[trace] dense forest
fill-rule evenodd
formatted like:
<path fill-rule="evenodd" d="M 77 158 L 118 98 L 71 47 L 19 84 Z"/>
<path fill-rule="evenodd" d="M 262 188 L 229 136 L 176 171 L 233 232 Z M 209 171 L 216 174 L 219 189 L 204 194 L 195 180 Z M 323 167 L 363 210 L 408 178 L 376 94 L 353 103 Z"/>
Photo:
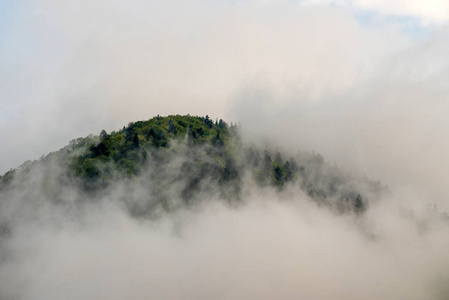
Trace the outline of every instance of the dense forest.
<path fill-rule="evenodd" d="M 243 141 L 239 126 L 222 120 L 213 120 L 208 117 L 171 115 L 164 118 L 158 115 L 146 121 L 133 122 L 119 130 L 108 133 L 104 130 L 99 134 L 72 140 L 67 146 L 36 161 L 28 161 L 0 177 L 0 194 L 7 197 L 10 190 L 17 189 L 22 184 L 35 185 L 47 200 L 57 203 L 67 202 L 67 186 L 78 195 L 77 201 L 94 200 L 123 185 L 121 198 L 132 215 L 139 216 L 151 215 L 156 210 L 170 210 L 182 205 L 192 205 L 211 198 L 221 199 L 231 204 L 239 204 L 242 200 L 242 194 L 249 192 L 252 186 L 271 188 L 280 193 L 291 187 L 297 187 L 319 205 L 324 205 L 338 212 L 364 213 L 371 200 L 375 200 L 385 189 L 379 182 L 352 176 L 326 161 L 320 154 L 299 152 L 294 155 L 288 155 L 274 147 L 264 147 Z M 125 191 L 137 186 L 145 191 L 136 196 Z M 20 197 L 32 199 L 33 195 L 25 194 Z"/>

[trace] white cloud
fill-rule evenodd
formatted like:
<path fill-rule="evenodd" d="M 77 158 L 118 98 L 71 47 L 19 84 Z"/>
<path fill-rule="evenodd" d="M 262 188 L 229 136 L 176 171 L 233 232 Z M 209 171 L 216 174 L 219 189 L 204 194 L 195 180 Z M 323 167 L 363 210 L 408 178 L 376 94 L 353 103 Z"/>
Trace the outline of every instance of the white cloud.
<path fill-rule="evenodd" d="M 279 195 L 266 190 L 256 192 L 246 199 L 248 204 L 237 209 L 223 207 L 210 198 L 205 206 L 194 210 L 180 211 L 158 221 L 138 220 L 129 217 L 114 204 L 113 193 L 103 205 L 86 205 L 80 218 L 74 211 L 53 207 L 58 212 L 53 215 L 62 222 L 55 222 L 50 212 L 40 207 L 32 212 L 38 226 L 25 215 L 16 215 L 16 228 L 6 247 L 13 253 L 0 269 L 1 296 L 7 299 L 138 299 L 276 299 L 342 299 L 425 299 L 440 300 L 447 296 L 448 257 L 447 249 L 449 242 L 447 225 L 429 217 L 418 217 L 411 210 L 397 211 L 390 201 L 382 204 L 389 207 L 373 207 L 365 217 L 338 216 L 313 204 L 297 191 L 279 201 Z"/>
<path fill-rule="evenodd" d="M 380 13 L 397 15 L 402 16 L 412 16 L 423 19 L 423 25 L 430 24 L 437 24 L 446 23 L 449 19 L 449 2 L 444 0 L 425 0 L 427 1 L 419 0 L 355 0 L 354 4 L 362 8 L 372 10 L 379 11 Z"/>
<path fill-rule="evenodd" d="M 447 98 L 448 89 L 445 83 L 449 80 L 449 62 L 446 56 L 449 49 L 449 44 L 443 32 L 392 55 L 379 62 L 368 76 L 360 76 L 356 84 L 340 93 L 326 93 L 313 101 L 304 94 L 283 91 L 265 84 L 256 84 L 243 90 L 239 96 L 235 109 L 236 118 L 242 120 L 243 126 L 253 134 L 263 132 L 268 136 L 276 138 L 279 144 L 291 149 L 301 148 L 318 151 L 330 160 L 351 167 L 357 172 L 364 173 L 398 189 L 405 186 L 425 195 L 425 201 L 437 201 L 448 211 L 447 199 L 449 195 L 446 179 L 449 175 L 449 164 L 445 157 L 449 150 L 449 144 L 445 136 L 449 135 L 449 123 L 445 115 L 449 109 Z M 281 98 L 284 104 L 279 105 Z"/>
<path fill-rule="evenodd" d="M 444 197 L 444 181 L 448 175 L 443 153 L 448 150 L 444 141 L 447 86 L 447 39 L 444 27 L 418 42 L 405 36 L 394 26 L 367 28 L 361 25 L 350 10 L 337 7 L 299 5 L 292 2 L 259 1 L 237 2 L 194 1 L 187 5 L 181 1 L 137 1 L 125 4 L 120 1 L 78 1 L 61 4 L 57 1 L 25 2 L 15 20 L 16 26 L 9 28 L 9 50 L 0 54 L 0 76 L 5 84 L 1 86 L 1 104 L 7 116 L 1 119 L 0 135 L 5 141 L 0 149 L 0 172 L 64 146 L 73 138 L 120 128 L 130 121 L 149 118 L 157 114 L 198 114 L 238 121 L 268 135 L 284 136 L 275 130 L 283 129 L 287 140 L 295 148 L 315 149 L 338 163 L 351 165 L 380 180 L 425 185 Z M 14 49 L 22 50 L 20 64 L 13 60 Z M 296 134 L 295 140 L 287 137 L 291 132 Z M 23 47 L 23 40 L 34 47 Z M 234 106 L 242 111 L 230 113 Z"/>
<path fill-rule="evenodd" d="M 7 49 L 0 56 L 1 69 L 0 76 L 7 84 L 1 86 L 1 104 L 7 111 L 8 117 L 3 119 L 0 134 L 9 140 L 0 149 L 0 171 L 4 172 L 28 159 L 36 158 L 65 145 L 70 139 L 101 131 L 120 128 L 130 121 L 149 118 L 157 114 L 187 113 L 225 117 L 239 88 L 255 80 L 264 80 L 280 89 L 298 88 L 312 96 L 347 88 L 377 60 L 387 52 L 404 45 L 408 42 L 393 30 L 366 30 L 346 11 L 325 7 L 304 7 L 288 2 L 277 3 L 200 1 L 185 3 L 181 1 L 135 1 L 129 4 L 118 1 L 74 1 L 66 3 L 51 0 L 29 1 L 21 5 L 8 32 Z M 20 65 L 15 60 L 15 53 L 20 53 Z"/>
<path fill-rule="evenodd" d="M 306 0 L 301 2 L 306 5 L 333 5 L 343 7 L 360 9 L 387 15 L 406 16 L 418 18 L 422 20 L 422 25 L 440 25 L 446 23 L 449 19 L 449 2 L 445 0 L 430 0 L 426 1 L 420 0 Z"/>
<path fill-rule="evenodd" d="M 322 1 L 320 6 L 305 6 L 286 1 L 215 2 L 87 0 L 63 2 L 54 0 L 36 1 L 23 1 L 8 32 L 7 46 L 0 52 L 0 93 L 1 121 L 0 174 L 26 160 L 57 149 L 75 137 L 119 128 L 130 121 L 172 113 L 230 116 L 254 133 L 277 137 L 281 145 L 291 149 L 317 150 L 330 159 L 388 183 L 405 188 L 403 203 L 430 201 L 420 195 L 432 195 L 446 204 L 449 153 L 448 94 L 449 67 L 447 33 L 441 28 L 423 41 L 412 41 L 390 24 L 377 28 L 365 28 L 354 18 L 352 9 L 328 7 L 336 1 Z M 346 299 L 443 299 L 447 298 L 448 254 L 447 228 L 437 224 L 409 221 L 410 214 L 375 207 L 364 221 L 382 239 L 375 243 L 363 236 L 351 219 L 338 218 L 307 204 L 297 210 L 284 203 L 265 209 L 259 198 L 255 206 L 239 211 L 220 209 L 210 214 L 200 214 L 184 240 L 124 216 L 121 211 L 90 211 L 94 225 L 57 228 L 50 224 L 46 230 L 29 225 L 27 217 L 8 245 L 16 250 L 17 260 L 2 267 L 2 292 L 21 299 L 50 299 L 65 294 L 67 299 L 127 298 L 133 292 L 136 299 L 213 298 L 217 293 L 225 299 L 280 298 L 335 299 L 337 294 Z M 435 9 L 419 1 L 389 2 L 348 1 L 337 4 L 389 14 L 410 15 L 438 24 L 445 21 L 446 3 L 435 2 Z M 148 282 L 160 284 L 150 288 Z"/>

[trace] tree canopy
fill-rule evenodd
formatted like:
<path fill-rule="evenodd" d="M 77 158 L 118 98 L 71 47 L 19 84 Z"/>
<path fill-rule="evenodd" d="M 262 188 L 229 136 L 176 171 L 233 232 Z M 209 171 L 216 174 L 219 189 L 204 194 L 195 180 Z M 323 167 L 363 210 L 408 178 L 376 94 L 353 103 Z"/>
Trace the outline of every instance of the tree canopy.
<path fill-rule="evenodd" d="M 305 153 L 293 157 L 272 149 L 266 149 L 246 143 L 241 139 L 238 126 L 228 124 L 221 119 L 214 122 L 209 117 L 172 115 L 164 117 L 157 116 L 145 121 L 131 122 L 120 130 L 109 132 L 102 130 L 99 134 L 73 140 L 65 147 L 42 158 L 38 161 L 27 162 L 18 168 L 9 171 L 0 177 L 0 189 L 7 189 L 13 182 L 37 166 L 43 166 L 49 161 L 57 161 L 63 175 L 58 180 L 66 180 L 76 183 L 83 192 L 95 194 L 101 192 L 119 181 L 136 179 L 148 181 L 150 196 L 162 203 L 168 203 L 173 194 L 187 202 L 197 199 L 201 196 L 214 194 L 230 201 L 239 201 L 245 180 L 252 180 L 256 185 L 271 187 L 281 191 L 290 185 L 297 185 L 309 196 L 319 203 L 326 203 L 341 211 L 349 211 L 363 212 L 368 204 L 363 192 L 354 187 L 362 185 L 337 168 L 325 162 L 321 155 Z M 379 192 L 379 184 L 366 180 L 362 182 L 368 191 Z"/>

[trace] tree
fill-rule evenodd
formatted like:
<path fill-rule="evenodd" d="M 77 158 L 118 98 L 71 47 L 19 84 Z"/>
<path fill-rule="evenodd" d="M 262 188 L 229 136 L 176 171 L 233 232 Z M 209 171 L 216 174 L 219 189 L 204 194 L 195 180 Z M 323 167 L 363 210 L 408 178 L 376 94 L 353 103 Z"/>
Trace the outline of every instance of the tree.
<path fill-rule="evenodd" d="M 236 165 L 233 159 L 231 158 L 227 158 L 223 169 L 222 176 L 222 180 L 225 182 L 233 180 L 238 178 L 238 171 L 236 167 Z"/>
<path fill-rule="evenodd" d="M 100 142 L 102 142 L 109 137 L 109 136 L 105 130 L 103 129 L 100 134 L 99 136 L 100 140 Z"/>
<path fill-rule="evenodd" d="M 273 167 L 274 183 L 275 185 L 279 187 L 282 187 L 284 183 L 285 170 L 284 170 L 282 165 L 276 165 Z"/>
<path fill-rule="evenodd" d="M 134 133 L 134 136 L 133 136 L 131 149 L 138 149 L 140 145 L 139 138 L 137 133 Z"/>
<path fill-rule="evenodd" d="M 354 202 L 354 207 L 356 211 L 362 211 L 364 210 L 366 205 L 363 200 L 362 196 L 359 194 L 358 194 Z"/>
<path fill-rule="evenodd" d="M 216 135 L 212 140 L 212 144 L 215 146 L 222 146 L 224 145 L 224 141 L 222 139 L 220 134 L 220 130 L 218 130 L 216 131 Z"/>
<path fill-rule="evenodd" d="M 168 123 L 168 132 L 173 134 L 176 135 L 177 133 L 176 127 L 171 119 L 170 119 Z"/>
<path fill-rule="evenodd" d="M 227 127 L 226 121 L 225 123 L 222 119 L 220 119 L 218 124 L 218 128 L 219 127 L 223 129 L 227 129 L 228 125 Z"/>
<path fill-rule="evenodd" d="M 284 165 L 285 175 L 285 181 L 291 181 L 293 178 L 294 170 L 293 172 L 292 164 L 288 161 L 286 161 Z"/>
<path fill-rule="evenodd" d="M 212 120 L 210 119 L 208 115 L 206 115 L 205 120 L 206 125 L 210 128 L 212 128 L 214 124 Z"/>

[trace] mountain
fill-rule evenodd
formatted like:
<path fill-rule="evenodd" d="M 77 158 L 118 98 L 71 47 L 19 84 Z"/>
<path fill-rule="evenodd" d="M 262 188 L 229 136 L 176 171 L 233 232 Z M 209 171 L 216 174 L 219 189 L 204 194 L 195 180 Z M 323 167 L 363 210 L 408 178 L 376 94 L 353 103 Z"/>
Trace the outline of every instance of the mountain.
<path fill-rule="evenodd" d="M 325 161 L 320 154 L 300 152 L 289 156 L 273 147 L 263 147 L 243 141 L 238 126 L 221 120 L 214 121 L 207 117 L 171 115 L 164 118 L 158 115 L 146 121 L 131 122 L 120 130 L 109 133 L 103 130 L 100 134 L 72 140 L 67 146 L 36 161 L 28 161 L 0 177 L 0 193 L 5 200 L 13 191 L 25 190 L 30 192 L 20 195 L 20 199 L 35 198 L 37 194 L 54 203 L 66 203 L 68 194 L 78 196 L 70 202 L 94 201 L 122 186 L 121 199 L 131 214 L 137 216 L 148 216 L 159 210 L 169 211 L 183 205 L 191 205 L 207 199 L 216 198 L 235 205 L 242 201 L 242 194 L 248 192 L 252 187 L 274 188 L 279 194 L 290 187 L 297 187 L 318 204 L 327 206 L 339 212 L 349 212 L 362 213 L 367 207 L 370 200 L 375 200 L 385 189 L 379 182 L 353 177 Z M 131 191 L 124 193 L 123 189 L 139 190 L 140 194 L 136 195 Z"/>

